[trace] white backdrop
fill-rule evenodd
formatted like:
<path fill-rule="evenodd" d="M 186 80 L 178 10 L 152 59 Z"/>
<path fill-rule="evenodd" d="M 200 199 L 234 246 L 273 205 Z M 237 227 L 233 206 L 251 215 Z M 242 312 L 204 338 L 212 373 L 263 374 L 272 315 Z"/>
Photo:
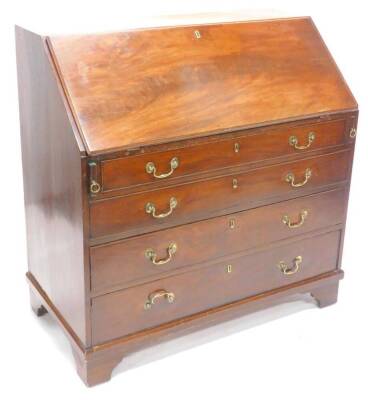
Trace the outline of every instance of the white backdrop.
<path fill-rule="evenodd" d="M 0 398 L 9 399 L 34 395 L 41 399 L 109 399 L 134 398 L 186 400 L 191 398 L 232 399 L 297 399 L 326 398 L 359 400 L 368 398 L 367 373 L 368 348 L 367 299 L 368 268 L 366 252 L 368 218 L 367 205 L 368 148 L 367 115 L 368 98 L 367 71 L 367 50 L 368 24 L 364 1 L 245 1 L 217 0 L 153 1 L 68 1 L 2 1 L 0 19 L 1 60 L 0 65 L 1 176 L 0 217 L 1 268 L 0 303 L 2 307 L 0 329 Z M 30 312 L 27 287 L 24 276 L 27 266 L 23 202 L 14 41 L 14 23 L 44 34 L 59 32 L 87 32 L 115 30 L 131 26 L 160 25 L 156 16 L 203 13 L 190 21 L 200 22 L 230 18 L 230 14 L 238 14 L 240 19 L 247 15 L 311 15 L 345 77 L 360 106 L 360 115 L 343 264 L 346 275 L 340 286 L 339 302 L 330 308 L 318 309 L 312 301 L 294 301 L 143 352 L 128 358 L 120 364 L 109 383 L 90 389 L 85 388 L 76 374 L 68 342 L 49 316 L 38 319 Z M 166 18 L 166 24 L 175 24 L 174 18 Z"/>

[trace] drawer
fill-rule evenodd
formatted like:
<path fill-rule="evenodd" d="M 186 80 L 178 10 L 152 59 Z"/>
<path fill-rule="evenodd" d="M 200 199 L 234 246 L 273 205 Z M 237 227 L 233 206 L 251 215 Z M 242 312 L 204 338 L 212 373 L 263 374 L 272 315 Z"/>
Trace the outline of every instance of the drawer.
<path fill-rule="evenodd" d="M 303 195 L 347 180 L 349 175 L 351 155 L 351 150 L 335 153 L 257 169 L 236 175 L 230 175 L 137 194 L 107 199 L 96 200 L 90 203 L 90 234 L 92 238 L 114 235 L 125 237 L 161 229 L 255 207 L 269 203 Z M 307 177 L 307 171 L 311 171 L 311 176 Z M 302 185 L 296 187 L 291 185 Z"/>
<path fill-rule="evenodd" d="M 183 176 L 255 162 L 287 155 L 300 154 L 313 150 L 346 144 L 350 138 L 347 132 L 345 120 L 342 119 L 320 123 L 294 126 L 283 126 L 272 129 L 261 129 L 230 139 L 178 148 L 173 150 L 151 153 L 109 160 L 101 161 L 101 179 L 103 191 L 107 191 L 178 178 Z"/>
<path fill-rule="evenodd" d="M 92 299 L 92 340 L 95 345 L 109 340 L 152 327 L 254 295 L 312 277 L 336 269 L 338 257 L 340 237 L 340 231 L 334 231 L 310 238 L 306 238 L 256 253 L 226 260 L 207 267 L 158 280 L 142 285 L 98 297 Z"/>
<path fill-rule="evenodd" d="M 94 295 L 110 292 L 134 284 L 138 281 L 156 279 L 160 276 L 172 273 L 191 265 L 201 263 L 268 243 L 344 222 L 347 190 L 342 189 L 304 197 L 221 217 L 211 219 L 139 236 L 104 245 L 92 247 L 90 251 L 91 271 L 91 287 Z"/>

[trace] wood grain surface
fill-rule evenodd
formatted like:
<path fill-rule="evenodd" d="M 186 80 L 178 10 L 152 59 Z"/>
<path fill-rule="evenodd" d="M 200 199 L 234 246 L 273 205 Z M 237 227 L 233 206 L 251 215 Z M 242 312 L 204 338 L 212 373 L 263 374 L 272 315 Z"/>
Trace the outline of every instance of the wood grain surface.
<path fill-rule="evenodd" d="M 27 276 L 31 291 L 31 306 L 39 317 L 47 312 L 57 320 L 71 343 L 78 373 L 86 384 L 92 385 L 106 381 L 121 358 L 139 349 L 275 304 L 291 293 L 311 293 L 322 308 L 337 301 L 338 280 L 342 278 L 341 260 L 358 114 L 357 104 L 313 23 L 309 17 L 283 19 L 134 30 L 115 33 L 44 37 L 16 28 L 16 35 L 29 272 Z M 178 167 L 166 178 L 160 180 L 147 172 L 147 162 L 153 162 L 159 174 L 169 172 L 172 157 L 178 157 Z M 158 261 L 168 257 L 167 248 L 173 242 L 178 246 L 170 261 L 156 266 L 145 252 L 152 248 Z M 147 203 L 153 203 L 157 214 L 166 213 L 173 196 L 177 204 L 170 215 L 157 219 L 147 212 Z M 301 146 L 306 145 L 311 131 L 316 136 L 308 148 L 296 149 L 289 144 L 293 134 Z M 162 296 L 145 309 L 146 302 L 161 291 L 173 293 L 173 302 Z M 300 223 L 303 210 L 308 212 L 303 225 L 292 229 L 282 221 L 286 214 L 292 224 Z M 297 256 L 301 257 L 298 271 L 289 275 L 283 273 L 279 263 L 295 269 Z M 308 168 L 313 174 L 301 185 L 294 188 L 286 178 L 291 172 L 295 183 L 303 183 Z M 92 180 L 102 185 L 102 190 L 93 195 L 89 190 Z"/>
<path fill-rule="evenodd" d="M 114 150 L 195 137 L 279 121 L 287 120 L 324 113 L 355 109 L 357 105 L 313 23 L 309 17 L 287 19 L 182 27 L 136 30 L 109 34 L 57 37 L 48 39 L 73 111 L 90 154 L 105 153 Z M 200 38 L 196 37 L 195 31 L 199 32 Z"/>
<path fill-rule="evenodd" d="M 86 171 L 67 111 L 63 102 L 53 70 L 48 58 L 43 39 L 39 36 L 18 27 L 16 33 L 19 93 L 21 122 L 21 136 L 27 235 L 28 269 L 47 293 L 54 305 L 68 322 L 82 343 L 87 345 L 90 331 L 88 327 L 87 296 L 84 265 L 85 242 L 83 237 L 85 210 L 83 181 Z"/>
<path fill-rule="evenodd" d="M 348 179 L 351 160 L 351 150 L 343 151 L 288 163 L 278 164 L 240 174 L 226 176 L 137 194 L 92 202 L 90 206 L 90 230 L 92 238 L 102 237 L 108 240 L 114 237 L 125 237 L 178 225 L 256 207 L 322 190 L 327 187 L 343 183 Z M 154 204 L 158 213 L 167 212 L 169 208 L 169 201 L 172 196 L 176 198 L 178 205 L 167 218 L 156 219 L 146 212 L 146 205 L 149 201 Z M 312 169 L 312 175 L 309 181 L 302 187 L 293 187 L 284 180 L 289 171 L 294 174 L 296 183 L 302 182 L 307 168 Z M 238 186 L 234 189 L 234 179 Z"/>
<path fill-rule="evenodd" d="M 336 231 L 270 249 L 244 257 L 230 259 L 208 267 L 152 282 L 92 299 L 92 321 L 93 333 L 92 340 L 93 344 L 97 344 L 192 314 L 266 291 L 318 275 L 336 269 L 339 247 L 340 231 Z M 171 292 L 175 295 L 175 301 L 171 304 L 164 298 L 159 299 L 149 310 L 144 309 L 144 305 L 149 295 L 160 290 Z M 292 267 L 294 258 L 302 255 L 302 262 L 299 271 L 292 275 L 284 275 L 278 266 L 279 261 L 283 261 Z M 232 273 L 227 273 L 227 264 L 232 264 Z"/>
<path fill-rule="evenodd" d="M 349 136 L 346 118 L 319 123 L 310 123 L 300 126 L 282 126 L 254 131 L 249 134 L 245 130 L 244 135 L 231 139 L 226 139 L 198 145 L 187 146 L 168 151 L 151 153 L 101 161 L 101 175 L 102 191 L 106 192 L 132 186 L 140 186 L 145 184 L 166 182 L 189 175 L 203 174 L 209 171 L 221 169 L 288 156 L 301 156 L 310 151 L 325 150 L 330 147 L 348 145 L 352 140 Z M 170 162 L 174 158 L 178 159 L 178 165 L 168 178 L 157 178 L 151 173 L 147 173 L 146 167 L 147 163 L 153 163 L 156 169 L 156 175 L 172 172 Z M 310 146 L 305 149 L 297 149 L 289 143 L 292 136 L 296 137 L 298 141 L 298 146 Z M 309 143 L 309 136 L 313 132 L 314 140 Z"/>
<path fill-rule="evenodd" d="M 346 189 L 341 189 L 304 197 L 246 211 L 165 230 L 99 246 L 91 247 L 90 253 L 91 267 L 91 285 L 93 296 L 130 286 L 134 286 L 139 282 L 159 279 L 164 276 L 180 273 L 196 264 L 214 260 L 228 255 L 289 238 L 302 234 L 342 223 L 344 219 L 345 203 L 347 193 Z M 171 242 L 177 243 L 177 250 L 167 264 L 157 266 L 145 257 L 145 249 L 150 248 L 155 250 L 158 259 L 163 259 L 167 257 L 167 248 Z M 283 216 L 288 215 L 292 224 L 301 223 L 300 214 L 303 210 L 308 212 L 304 224 L 296 228 L 290 228 L 282 222 Z"/>

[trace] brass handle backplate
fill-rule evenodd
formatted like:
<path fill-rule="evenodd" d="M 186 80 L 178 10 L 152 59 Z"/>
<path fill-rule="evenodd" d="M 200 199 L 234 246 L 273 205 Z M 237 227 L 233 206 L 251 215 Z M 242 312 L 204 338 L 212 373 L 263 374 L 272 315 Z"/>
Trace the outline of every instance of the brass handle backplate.
<path fill-rule="evenodd" d="M 150 260 L 154 265 L 162 265 L 167 263 L 171 261 L 174 254 L 176 253 L 177 249 L 177 244 L 174 242 L 172 242 L 167 249 L 167 256 L 165 259 L 157 260 L 157 255 L 156 253 L 152 248 L 146 249 L 145 254 L 146 258 Z"/>
<path fill-rule="evenodd" d="M 312 170 L 309 168 L 305 169 L 304 178 L 303 182 L 295 183 L 295 175 L 291 172 L 288 173 L 285 178 L 285 181 L 291 184 L 292 187 L 301 187 L 305 185 L 308 182 L 312 175 Z"/>
<path fill-rule="evenodd" d="M 170 168 L 171 168 L 169 172 L 161 174 L 157 174 L 157 170 L 155 164 L 152 162 L 148 162 L 146 165 L 146 172 L 149 174 L 153 174 L 154 177 L 160 179 L 166 178 L 173 174 L 174 170 L 179 166 L 179 159 L 176 157 L 175 157 L 171 159 L 170 164 Z"/>
<path fill-rule="evenodd" d="M 100 192 L 101 188 L 101 185 L 97 182 L 94 180 L 92 180 L 90 184 L 90 191 L 92 194 L 96 194 Z"/>
<path fill-rule="evenodd" d="M 102 188 L 100 183 L 99 182 L 100 178 L 99 177 L 99 169 L 98 165 L 96 161 L 90 161 L 88 162 L 89 176 L 89 190 L 92 195 L 94 195 L 100 192 Z"/>
<path fill-rule="evenodd" d="M 292 223 L 290 218 L 288 215 L 284 215 L 282 218 L 282 222 L 287 226 L 290 228 L 297 228 L 303 225 L 308 215 L 308 211 L 306 210 L 302 210 L 299 215 L 299 221 L 297 222 Z"/>
<path fill-rule="evenodd" d="M 298 256 L 294 258 L 292 267 L 288 267 L 288 266 L 284 261 L 280 261 L 278 264 L 279 269 L 281 270 L 284 275 L 291 275 L 296 273 L 299 269 L 302 262 L 302 256 Z"/>
<path fill-rule="evenodd" d="M 314 132 L 310 132 L 308 135 L 308 143 L 305 145 L 298 145 L 298 138 L 295 136 L 290 136 L 289 139 L 289 144 L 293 147 L 298 150 L 301 150 L 308 149 L 312 144 L 315 139 L 316 135 Z"/>
<path fill-rule="evenodd" d="M 169 207 L 170 207 L 169 211 L 160 214 L 156 214 L 156 208 L 154 204 L 150 202 L 147 203 L 145 209 L 146 209 L 146 213 L 151 214 L 154 218 L 158 218 L 158 219 L 167 217 L 172 214 L 173 210 L 176 208 L 178 203 L 175 197 L 171 197 L 169 203 Z"/>
<path fill-rule="evenodd" d="M 175 296 L 173 292 L 169 292 L 165 290 L 161 289 L 154 292 L 150 294 L 149 295 L 144 305 L 144 309 L 147 310 L 151 309 L 152 307 L 155 303 L 155 301 L 163 297 L 164 298 L 170 303 L 173 303 L 175 300 Z"/>

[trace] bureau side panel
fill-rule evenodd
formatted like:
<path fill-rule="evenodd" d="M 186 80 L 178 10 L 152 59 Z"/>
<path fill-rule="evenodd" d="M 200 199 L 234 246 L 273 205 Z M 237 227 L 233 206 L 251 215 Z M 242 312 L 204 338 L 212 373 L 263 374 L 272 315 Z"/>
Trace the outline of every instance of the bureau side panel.
<path fill-rule="evenodd" d="M 351 181 L 353 169 L 353 165 L 355 149 L 356 141 L 355 142 L 357 132 L 359 112 L 358 110 L 347 118 L 347 125 L 349 128 L 350 133 L 350 137 L 354 139 L 354 143 L 353 144 L 350 159 L 348 174 L 347 192 L 347 196 L 345 204 L 344 217 L 344 225 L 341 234 L 340 246 L 340 250 L 338 264 L 339 268 L 341 268 L 345 237 L 347 217 L 348 215 L 348 210 L 350 193 Z"/>
<path fill-rule="evenodd" d="M 63 99 L 42 37 L 17 27 L 16 32 L 17 61 L 23 171 L 29 270 L 82 343 L 87 344 L 88 340 L 86 296 L 87 288 L 85 282 L 83 227 L 83 192 L 85 163 Z"/>

